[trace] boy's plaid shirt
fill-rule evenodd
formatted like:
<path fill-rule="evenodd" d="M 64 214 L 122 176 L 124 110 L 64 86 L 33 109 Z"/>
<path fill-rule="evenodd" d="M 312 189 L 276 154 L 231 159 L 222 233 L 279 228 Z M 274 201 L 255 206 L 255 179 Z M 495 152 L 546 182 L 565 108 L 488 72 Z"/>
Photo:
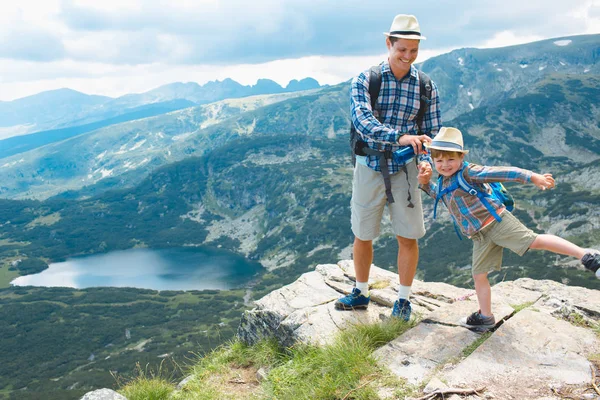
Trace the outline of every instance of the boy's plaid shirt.
<path fill-rule="evenodd" d="M 464 234 L 470 237 L 495 219 L 476 196 L 468 193 L 459 188 L 443 196 L 442 200 L 458 225 Z M 526 183 L 531 181 L 532 172 L 524 169 L 513 167 L 498 167 L 482 166 L 474 164 L 470 164 L 462 171 L 466 181 L 473 185 L 483 187 L 483 183 L 515 181 L 514 182 Z M 437 196 L 438 190 L 437 184 L 431 182 L 426 185 L 419 185 L 419 187 L 435 200 Z M 487 199 L 494 208 L 499 215 L 505 208 L 501 202 L 494 198 L 488 197 Z M 442 189 L 446 188 L 458 180 L 456 174 L 449 177 L 445 177 L 442 182 Z"/>
<path fill-rule="evenodd" d="M 404 134 L 418 134 L 416 118 L 420 107 L 420 84 L 417 69 L 411 65 L 410 73 L 398 82 L 390 69 L 389 62 L 385 61 L 381 65 L 382 79 L 381 86 L 375 110 L 371 110 L 371 101 L 368 88 L 370 74 L 368 69 L 353 79 L 351 86 L 351 119 L 362 140 L 366 142 L 370 148 L 377 150 L 389 150 L 394 151 L 401 147 L 397 143 L 399 138 Z M 441 127 L 441 112 L 439 106 L 439 98 L 437 86 L 432 80 L 431 102 L 428 110 L 424 116 L 421 131 L 433 137 Z M 374 156 L 367 156 L 366 160 L 368 167 L 380 172 L 379 158 Z M 389 162 L 390 174 L 398 171 L 402 168 L 390 159 Z M 383 115 L 383 124 L 378 121 L 376 116 Z"/>

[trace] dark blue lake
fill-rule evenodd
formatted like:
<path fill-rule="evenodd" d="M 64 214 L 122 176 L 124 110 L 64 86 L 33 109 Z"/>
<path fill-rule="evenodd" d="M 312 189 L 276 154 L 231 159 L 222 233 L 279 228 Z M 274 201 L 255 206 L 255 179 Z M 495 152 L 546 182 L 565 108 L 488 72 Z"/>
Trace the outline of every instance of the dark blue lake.
<path fill-rule="evenodd" d="M 50 264 L 49 268 L 40 273 L 16 278 L 10 283 L 19 286 L 43 286 L 50 287 L 57 286 L 81 288 L 104 286 L 119 287 L 131 287 L 161 290 L 177 290 L 230 289 L 243 286 L 263 269 L 261 265 L 236 254 L 212 248 L 186 247 L 167 249 L 133 249 L 70 259 L 64 262 Z"/>

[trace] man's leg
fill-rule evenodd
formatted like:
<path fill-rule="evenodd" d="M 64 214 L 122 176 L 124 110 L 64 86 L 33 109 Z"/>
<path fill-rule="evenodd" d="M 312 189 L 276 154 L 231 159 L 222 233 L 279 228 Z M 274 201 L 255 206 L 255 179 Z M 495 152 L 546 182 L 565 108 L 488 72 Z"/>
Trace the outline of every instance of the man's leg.
<path fill-rule="evenodd" d="M 353 256 L 356 279 L 357 282 L 368 282 L 370 271 L 370 267 L 372 263 L 373 259 L 373 249 L 372 240 L 367 240 L 365 241 L 361 240 L 357 237 L 355 237 L 353 248 Z"/>
<path fill-rule="evenodd" d="M 352 230 L 355 236 L 353 248 L 353 256 L 356 279 L 356 284 L 351 293 L 335 301 L 335 308 L 341 310 L 351 310 L 359 308 L 367 308 L 370 301 L 368 286 L 369 273 L 373 258 L 373 247 L 372 240 L 379 235 L 381 219 L 386 202 L 384 185 L 379 173 L 357 163 L 354 172 L 351 205 L 351 220 Z M 365 240 L 359 239 L 360 236 Z"/>
<path fill-rule="evenodd" d="M 411 288 L 416 271 L 419 255 L 418 243 L 416 239 L 408 239 L 397 235 L 398 247 L 398 255 L 397 259 L 400 284 L 398 292 L 398 299 L 394 304 L 392 311 L 392 317 L 402 318 L 406 321 L 409 321 L 412 310 L 409 299 Z"/>
<path fill-rule="evenodd" d="M 397 260 L 398 272 L 400 280 L 400 284 L 403 286 L 412 286 L 413 280 L 416 272 L 419 256 L 418 239 L 408 239 L 400 236 L 396 236 L 398 243 L 398 255 Z"/>

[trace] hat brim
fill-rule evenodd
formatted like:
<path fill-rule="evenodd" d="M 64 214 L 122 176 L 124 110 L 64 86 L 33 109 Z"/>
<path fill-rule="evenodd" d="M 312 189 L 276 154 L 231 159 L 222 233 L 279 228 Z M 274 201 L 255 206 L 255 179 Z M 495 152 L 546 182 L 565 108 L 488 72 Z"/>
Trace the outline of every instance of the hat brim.
<path fill-rule="evenodd" d="M 443 146 L 428 145 L 427 148 L 430 149 L 434 149 L 444 151 L 452 152 L 456 152 L 465 154 L 465 155 L 469 153 L 469 150 L 462 150 L 454 148 L 442 147 Z"/>
<path fill-rule="evenodd" d="M 420 40 L 424 40 L 427 38 L 423 36 L 411 35 L 391 34 L 388 32 L 384 32 L 383 34 L 388 37 L 392 37 L 404 39 Z"/>

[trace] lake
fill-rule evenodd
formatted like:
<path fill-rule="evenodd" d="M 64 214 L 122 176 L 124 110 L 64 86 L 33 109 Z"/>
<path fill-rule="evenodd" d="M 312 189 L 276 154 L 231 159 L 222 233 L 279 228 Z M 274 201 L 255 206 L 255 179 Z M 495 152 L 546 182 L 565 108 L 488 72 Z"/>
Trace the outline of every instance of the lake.
<path fill-rule="evenodd" d="M 32 286 L 84 288 L 101 286 L 142 288 L 160 290 L 194 290 L 215 289 L 222 290 L 245 286 L 257 273 L 264 269 L 259 263 L 250 261 L 239 255 L 229 252 L 211 248 L 199 247 L 187 247 L 183 248 L 159 249 L 133 249 L 69 259 L 65 262 L 51 263 L 49 268 L 37 274 L 20 276 L 10 283 L 17 286 Z"/>

